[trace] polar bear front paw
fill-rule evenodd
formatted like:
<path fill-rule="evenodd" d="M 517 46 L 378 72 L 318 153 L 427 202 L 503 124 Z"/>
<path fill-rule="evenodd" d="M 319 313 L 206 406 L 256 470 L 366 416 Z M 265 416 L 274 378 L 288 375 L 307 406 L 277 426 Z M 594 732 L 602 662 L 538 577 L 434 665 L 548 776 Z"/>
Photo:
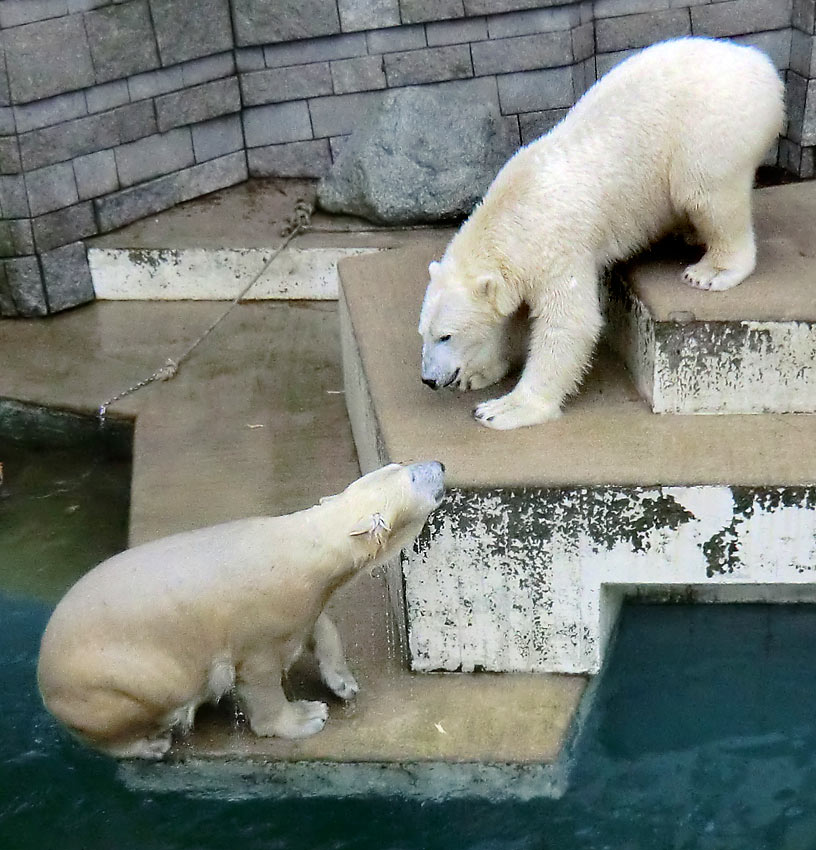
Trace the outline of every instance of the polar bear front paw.
<path fill-rule="evenodd" d="M 349 701 L 355 697 L 360 689 L 358 684 L 352 673 L 347 668 L 343 669 L 325 669 L 321 666 L 321 677 L 326 685 L 336 696 L 345 701 Z"/>
<path fill-rule="evenodd" d="M 322 730 L 328 718 L 328 706 L 323 702 L 301 700 L 287 703 L 274 725 L 272 734 L 278 737 L 293 739 L 308 737 Z"/>
<path fill-rule="evenodd" d="M 684 282 L 695 288 L 708 291 L 722 291 L 732 288 L 740 283 L 747 277 L 751 270 L 745 271 L 733 268 L 718 268 L 704 259 L 697 263 L 689 266 L 684 271 L 682 277 Z"/>
<path fill-rule="evenodd" d="M 538 424 L 556 419 L 560 416 L 560 407 L 551 403 L 542 402 L 528 396 L 513 391 L 504 396 L 479 404 L 474 411 L 474 418 L 484 426 L 498 430 L 509 430 Z"/>

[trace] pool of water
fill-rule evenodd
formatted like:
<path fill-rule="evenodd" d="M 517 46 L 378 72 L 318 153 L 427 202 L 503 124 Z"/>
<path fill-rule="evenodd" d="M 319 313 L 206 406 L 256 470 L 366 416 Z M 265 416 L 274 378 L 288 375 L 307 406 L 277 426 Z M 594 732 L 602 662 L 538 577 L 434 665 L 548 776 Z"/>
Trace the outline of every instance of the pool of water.
<path fill-rule="evenodd" d="M 55 600 L 78 575 L 102 558 L 124 546 L 129 470 L 126 460 L 88 445 L 48 449 L 0 441 L 5 480 L 0 494 L 0 849 L 59 847 L 63 850 L 203 850 L 234 845 L 244 850 L 288 850 L 321 848 L 522 850 L 813 850 L 816 846 L 816 606 L 626 606 L 608 667 L 601 679 L 575 759 L 569 790 L 562 799 L 516 803 L 463 800 L 424 803 L 399 798 L 207 801 L 182 792 L 148 794 L 127 790 L 114 763 L 67 739 L 42 707 L 35 687 L 35 668 L 39 639 Z"/>

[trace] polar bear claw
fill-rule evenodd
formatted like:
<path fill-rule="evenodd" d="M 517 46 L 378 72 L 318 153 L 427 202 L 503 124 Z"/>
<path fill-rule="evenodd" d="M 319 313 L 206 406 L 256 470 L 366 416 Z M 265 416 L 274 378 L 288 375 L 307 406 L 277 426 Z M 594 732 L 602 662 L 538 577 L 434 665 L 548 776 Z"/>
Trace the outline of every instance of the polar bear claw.
<path fill-rule="evenodd" d="M 321 677 L 328 688 L 339 698 L 345 701 L 351 700 L 358 694 L 360 689 L 356 680 L 352 674 L 348 669 L 342 670 L 321 670 Z"/>
<path fill-rule="evenodd" d="M 537 404 L 534 400 L 521 398 L 519 394 L 512 392 L 504 396 L 481 403 L 474 409 L 474 418 L 482 424 L 495 430 L 507 430 L 536 425 L 559 418 L 561 414 L 557 406 Z"/>

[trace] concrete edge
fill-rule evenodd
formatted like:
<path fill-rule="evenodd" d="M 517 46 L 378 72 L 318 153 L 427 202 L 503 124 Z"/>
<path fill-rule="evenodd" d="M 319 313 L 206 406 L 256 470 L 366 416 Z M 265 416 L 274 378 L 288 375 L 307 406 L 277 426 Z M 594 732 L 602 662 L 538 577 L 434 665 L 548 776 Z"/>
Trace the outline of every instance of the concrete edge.
<path fill-rule="evenodd" d="M 695 319 L 693 314 L 680 312 L 668 318 L 656 318 L 649 307 L 619 272 L 608 275 L 604 301 L 609 344 L 624 364 L 639 393 L 655 414 L 704 415 L 811 414 L 816 412 L 816 392 L 811 375 L 816 345 L 816 322 L 790 319 L 751 321 L 744 319 Z"/>
<path fill-rule="evenodd" d="M 610 347 L 621 359 L 638 392 L 655 413 L 653 399 L 655 379 L 655 323 L 648 310 L 632 291 L 618 271 L 612 270 L 605 277 L 601 287 L 602 308 L 606 319 L 605 337 Z"/>
<path fill-rule="evenodd" d="M 345 397 L 346 405 L 362 475 L 390 461 L 384 442 L 381 425 L 370 394 L 368 382 L 361 354 L 357 343 L 351 316 L 345 296 L 342 290 L 342 265 L 340 271 L 341 282 L 338 307 Z"/>
<path fill-rule="evenodd" d="M 192 797 L 235 801 L 254 799 L 381 797 L 397 796 L 434 802 L 452 799 L 510 800 L 519 802 L 544 798 L 558 799 L 566 792 L 569 772 L 561 758 L 555 764 L 499 764 L 420 762 L 382 763 L 378 762 L 281 762 L 261 760 L 210 760 L 191 758 L 179 762 L 148 764 L 131 761 L 120 763 L 117 774 L 128 790 L 151 793 L 183 793 Z"/>
<path fill-rule="evenodd" d="M 100 300 L 233 300 L 273 255 L 274 248 L 245 248 L 223 249 L 191 248 L 173 249 L 100 248 L 88 247 L 88 257 L 95 294 Z M 378 247 L 326 247 L 304 248 L 290 247 L 278 257 L 247 294 L 243 300 L 287 299 L 296 300 L 335 300 L 338 296 L 337 262 L 342 258 L 384 250 Z"/>

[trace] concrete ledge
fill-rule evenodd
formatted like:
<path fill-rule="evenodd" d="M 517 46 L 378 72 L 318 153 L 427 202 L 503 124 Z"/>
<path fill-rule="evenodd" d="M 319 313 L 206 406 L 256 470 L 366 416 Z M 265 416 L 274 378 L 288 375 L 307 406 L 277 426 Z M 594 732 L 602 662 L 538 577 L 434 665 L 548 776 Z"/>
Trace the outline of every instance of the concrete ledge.
<path fill-rule="evenodd" d="M 756 272 L 737 288 L 721 293 L 700 292 L 687 286 L 679 279 L 684 266 L 696 258 L 686 250 L 636 260 L 612 274 L 608 307 L 610 342 L 624 360 L 638 389 L 656 413 L 779 413 L 816 411 L 816 302 L 813 297 L 816 280 L 816 255 L 810 225 L 816 215 L 816 182 L 763 189 L 755 192 L 755 213 L 758 244 L 758 264 Z"/>
<path fill-rule="evenodd" d="M 420 340 L 416 328 L 430 260 L 444 252 L 446 237 L 433 243 L 344 261 L 339 265 L 345 305 L 340 310 L 344 351 L 358 351 L 360 376 L 349 389 L 364 382 L 373 404 L 380 459 L 403 459 L 439 454 L 446 464 L 450 487 L 478 488 L 517 487 L 696 485 L 807 486 L 816 482 L 816 456 L 809 449 L 816 437 L 816 415 L 653 416 L 616 356 L 602 345 L 580 392 L 567 403 L 562 419 L 536 427 L 496 433 L 474 423 L 471 413 L 477 403 L 506 391 L 514 380 L 478 392 L 432 392 L 420 382 Z M 346 388 L 352 423 L 366 407 L 354 400 Z M 371 446 L 360 446 L 361 457 Z"/>
<path fill-rule="evenodd" d="M 103 300 L 231 300 L 258 273 L 282 240 L 281 231 L 299 200 L 314 203 L 315 181 L 270 179 L 252 181 L 181 205 L 88 242 L 88 260 L 96 297 Z M 338 291 L 337 264 L 339 259 L 424 241 L 433 231 L 427 228 L 382 228 L 349 216 L 333 216 L 315 211 L 310 231 L 297 237 L 248 293 L 245 300 L 336 300 Z"/>
<path fill-rule="evenodd" d="M 398 766 L 387 762 L 284 762 L 234 758 L 227 760 L 190 759 L 175 765 L 145 765 L 126 763 L 119 766 L 118 775 L 128 789 L 147 793 L 178 792 L 203 798 L 239 800 L 262 798 L 333 798 L 395 796 L 432 802 L 461 798 L 494 802 L 511 800 L 517 802 L 546 798 L 560 798 L 567 789 L 568 771 L 560 764 L 509 765 L 437 762 L 432 763 L 400 762 Z"/>
<path fill-rule="evenodd" d="M 403 566 L 408 639 L 412 670 L 438 670 L 522 672 L 599 673 L 623 598 L 636 593 L 659 599 L 684 598 L 691 601 L 772 602 L 816 602 L 816 488 L 762 488 L 694 487 L 540 489 L 451 491 L 415 550 L 405 554 Z"/>
<path fill-rule="evenodd" d="M 92 248 L 87 252 L 97 298 L 104 300 L 232 300 L 262 268 L 272 254 L 271 249 L 217 249 L 195 248 L 163 250 Z M 378 250 L 378 248 L 336 248 L 290 249 L 257 282 L 243 300 L 291 299 L 302 300 L 333 300 L 337 298 L 338 284 L 336 267 L 339 259 Z"/>
<path fill-rule="evenodd" d="M 341 312 L 346 400 L 361 463 L 366 469 L 388 461 L 430 456 L 446 462 L 449 493 L 415 550 L 405 554 L 402 577 L 411 665 L 416 670 L 598 672 L 623 594 L 648 590 L 660 597 L 728 598 L 734 601 L 815 600 L 816 462 L 810 449 L 816 434 L 816 415 L 654 416 L 631 384 L 620 361 L 602 347 L 585 384 L 557 422 L 512 432 L 494 432 L 475 424 L 470 413 L 475 403 L 505 390 L 507 385 L 474 393 L 432 392 L 420 384 L 420 339 L 414 332 L 430 260 L 445 249 L 440 243 L 341 262 Z"/>

